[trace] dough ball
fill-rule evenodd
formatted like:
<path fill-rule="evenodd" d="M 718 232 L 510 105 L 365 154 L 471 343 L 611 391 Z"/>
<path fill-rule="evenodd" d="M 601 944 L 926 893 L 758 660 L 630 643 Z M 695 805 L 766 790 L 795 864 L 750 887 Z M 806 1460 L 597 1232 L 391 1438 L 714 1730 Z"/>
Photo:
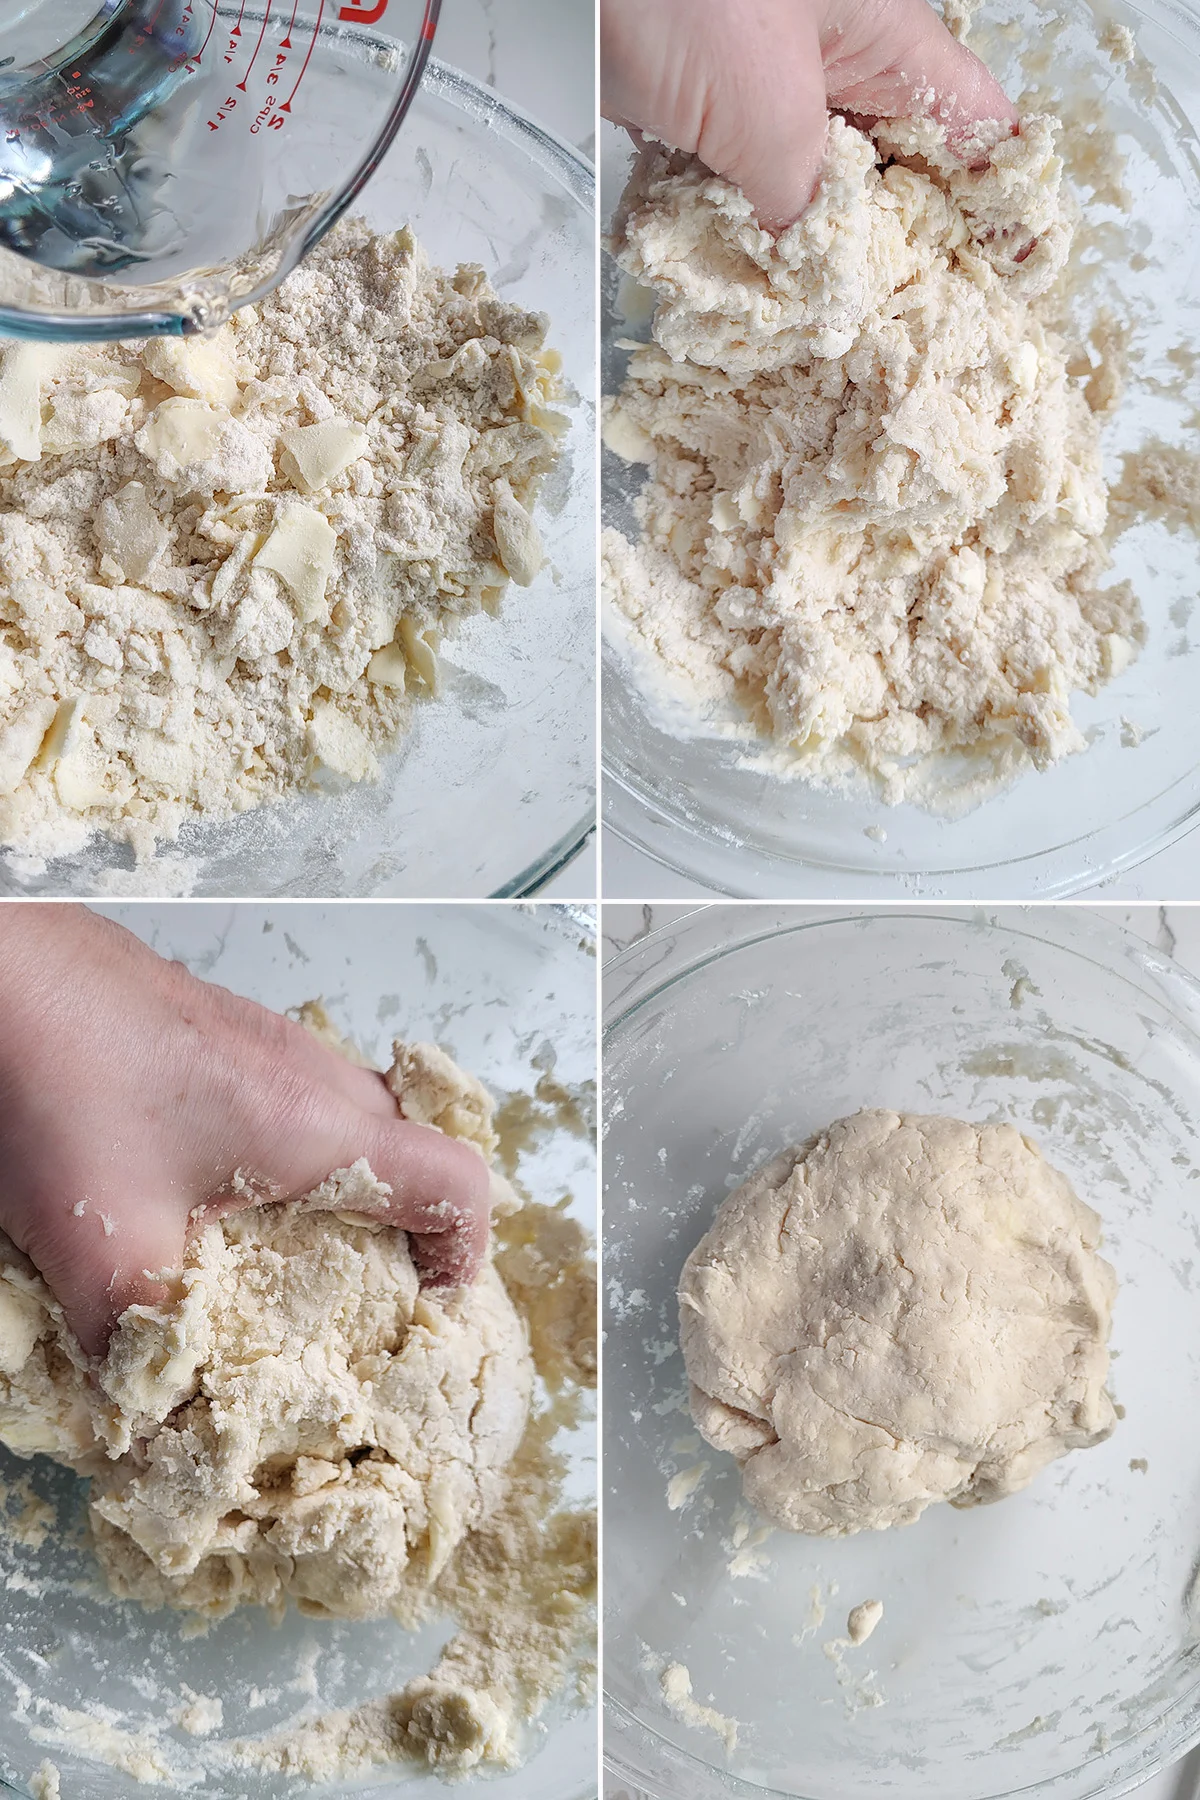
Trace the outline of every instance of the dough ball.
<path fill-rule="evenodd" d="M 92 1477 L 89 1511 L 95 1546 L 111 1587 L 120 1596 L 222 1616 L 242 1601 L 336 1617 L 412 1616 L 464 1537 L 499 1505 L 528 1418 L 533 1377 L 527 1329 L 490 1263 L 470 1288 L 421 1290 L 405 1233 L 363 1216 L 379 1200 L 379 1183 L 362 1161 L 296 1204 L 249 1208 L 208 1226 L 190 1243 L 170 1301 L 124 1313 L 103 1363 L 91 1372 L 52 1295 L 22 1256 L 0 1236 L 0 1439 L 19 1454 L 46 1453 Z M 429 1046 L 396 1047 L 417 1093 L 427 1073 L 455 1067 Z M 459 1072 L 464 1103 L 478 1087 Z M 408 1088 L 392 1070 L 402 1109 Z"/>
<path fill-rule="evenodd" d="M 786 1529 L 830 1537 L 910 1523 L 934 1500 L 964 1506 L 996 1500 L 1025 1486 L 1050 1460 L 1108 1437 L 1116 1419 L 1105 1385 L 1115 1274 L 1097 1252 L 1101 1222 L 1017 1129 L 867 1109 L 774 1159 L 729 1197 L 686 1262 L 680 1283 L 681 1335 L 696 1425 L 711 1445 L 731 1453 L 742 1466 L 745 1499 L 767 1518 Z"/>

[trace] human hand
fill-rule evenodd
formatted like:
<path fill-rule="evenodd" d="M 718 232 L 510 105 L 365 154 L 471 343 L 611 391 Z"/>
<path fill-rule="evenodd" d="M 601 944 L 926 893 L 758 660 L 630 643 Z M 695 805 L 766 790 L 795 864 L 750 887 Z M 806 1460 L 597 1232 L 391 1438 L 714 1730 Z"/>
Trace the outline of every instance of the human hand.
<path fill-rule="evenodd" d="M 57 1297 L 85 1352 L 101 1354 L 114 1321 L 129 1305 L 163 1296 L 152 1274 L 180 1266 L 190 1217 L 198 1207 L 224 1211 L 258 1201 L 300 1198 L 333 1172 L 363 1157 L 391 1191 L 385 1220 L 412 1233 L 414 1257 L 427 1283 L 470 1282 L 480 1267 L 488 1235 L 488 1171 L 477 1151 L 425 1126 L 402 1121 L 381 1075 L 356 1067 L 295 1024 L 159 958 L 128 931 L 78 906 L 11 904 L 0 909 L 0 1227 L 32 1261 Z"/>
<path fill-rule="evenodd" d="M 949 141 L 967 141 L 981 121 L 1016 122 L 1015 110 L 982 62 L 953 37 L 925 0 L 601 0 L 602 105 L 606 118 L 652 135 L 675 149 L 697 153 L 708 167 L 742 188 L 764 225 L 775 229 L 793 223 L 809 202 L 821 167 L 829 106 L 866 118 L 932 115 L 945 124 Z"/>

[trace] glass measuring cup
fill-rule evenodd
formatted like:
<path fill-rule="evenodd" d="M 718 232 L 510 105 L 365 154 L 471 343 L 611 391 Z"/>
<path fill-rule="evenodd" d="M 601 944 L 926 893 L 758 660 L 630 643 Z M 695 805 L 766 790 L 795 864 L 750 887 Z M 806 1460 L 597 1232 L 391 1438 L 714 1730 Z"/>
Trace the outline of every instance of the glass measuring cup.
<path fill-rule="evenodd" d="M 441 0 L 5 0 L 0 25 L 0 335 L 62 341 L 189 333 L 210 328 L 279 284 L 354 200 L 396 135 L 419 84 L 434 36 Z"/>

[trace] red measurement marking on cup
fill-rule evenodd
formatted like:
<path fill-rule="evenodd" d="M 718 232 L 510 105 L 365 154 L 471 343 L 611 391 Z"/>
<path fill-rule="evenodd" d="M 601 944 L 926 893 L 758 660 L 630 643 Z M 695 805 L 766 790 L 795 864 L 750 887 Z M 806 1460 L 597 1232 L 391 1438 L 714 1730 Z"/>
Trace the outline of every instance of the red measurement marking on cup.
<path fill-rule="evenodd" d="M 287 33 L 281 44 L 281 50 L 290 51 L 292 47 L 292 33 L 294 29 L 299 8 L 300 0 L 294 0 L 292 16 Z"/>
<path fill-rule="evenodd" d="M 18 143 L 22 137 L 21 124 L 30 129 L 51 130 L 65 121 L 95 108 L 94 89 L 83 81 L 82 70 L 75 70 L 67 77 L 59 76 L 67 97 L 60 103 L 48 108 L 43 112 L 22 118 L 19 125 L 5 132 L 5 142 Z"/>
<path fill-rule="evenodd" d="M 250 125 L 249 132 L 252 137 L 258 135 L 263 129 L 282 130 L 285 123 L 283 108 L 278 105 L 276 90 L 284 78 L 293 44 L 293 33 L 301 0 L 293 0 L 293 10 L 287 31 L 275 54 L 273 64 L 265 75 L 265 84 L 268 91 L 258 113 Z"/>
<path fill-rule="evenodd" d="M 191 0 L 187 0 L 182 13 L 175 27 L 172 35 L 177 38 L 186 38 L 195 15 L 195 6 Z M 180 58 L 177 66 L 181 67 L 191 60 L 188 56 Z"/>
<path fill-rule="evenodd" d="M 237 24 L 230 30 L 227 48 L 223 55 L 224 62 L 229 65 L 235 60 L 238 50 L 238 39 L 240 38 L 247 0 L 241 0 Z M 219 105 L 214 115 L 207 121 L 210 131 L 216 132 L 238 105 L 238 95 L 236 91 L 224 99 Z M 238 85 L 244 90 L 244 83 Z"/>
<path fill-rule="evenodd" d="M 238 52 L 246 4 L 246 0 L 242 0 L 237 23 L 229 32 L 227 48 L 224 54 L 224 61 L 230 65 L 236 58 Z"/>
<path fill-rule="evenodd" d="M 305 61 L 295 85 L 287 101 L 283 103 L 279 112 L 290 115 L 293 102 L 305 77 L 315 49 L 327 1 L 320 0 L 318 15 L 306 56 Z"/>
<path fill-rule="evenodd" d="M 267 0 L 264 19 L 260 35 L 243 80 L 237 84 L 240 91 L 245 93 L 250 76 L 260 53 L 270 19 L 273 0 Z"/>
<path fill-rule="evenodd" d="M 166 4 L 168 0 L 158 0 L 158 4 L 152 17 L 147 24 L 138 27 L 134 43 L 128 47 L 127 54 L 136 55 L 141 47 L 151 42 Z M 187 8 L 188 15 L 192 10 L 190 4 Z"/>
<path fill-rule="evenodd" d="M 147 23 L 139 23 L 136 28 L 133 42 L 126 53 L 134 56 L 141 46 L 145 44 L 151 37 L 165 0 L 159 0 L 158 6 L 152 19 Z"/>
<path fill-rule="evenodd" d="M 217 0 L 210 0 L 212 7 L 212 16 L 204 43 L 196 57 L 192 59 L 193 65 L 198 66 L 207 50 L 218 21 Z"/>
<path fill-rule="evenodd" d="M 391 0 L 375 0 L 373 5 L 370 0 L 350 0 L 350 4 L 341 6 L 338 17 L 343 22 L 366 24 L 378 23 L 383 17 Z"/>

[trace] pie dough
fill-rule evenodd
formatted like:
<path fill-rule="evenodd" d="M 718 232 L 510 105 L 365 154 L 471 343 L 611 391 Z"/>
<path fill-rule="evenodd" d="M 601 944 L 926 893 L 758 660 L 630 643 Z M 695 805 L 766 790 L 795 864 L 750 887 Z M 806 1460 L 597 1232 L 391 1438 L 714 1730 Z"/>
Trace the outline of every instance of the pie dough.
<path fill-rule="evenodd" d="M 470 1288 L 421 1290 L 405 1233 L 363 1216 L 381 1197 L 381 1185 L 361 1160 L 296 1204 L 249 1208 L 209 1225 L 192 1240 L 168 1301 L 123 1314 L 102 1365 L 90 1365 L 66 1326 L 58 1303 L 26 1260 L 0 1235 L 0 1440 L 19 1455 L 46 1454 L 92 1477 L 89 1510 L 96 1552 L 116 1594 L 218 1617 L 249 1601 L 281 1615 L 290 1600 L 307 1613 L 359 1619 L 417 1609 L 461 1542 L 505 1498 L 507 1470 L 526 1431 L 533 1377 L 527 1329 L 490 1261 Z M 433 1045 L 400 1045 L 389 1079 L 406 1117 L 439 1125 L 491 1154 L 496 1144 L 488 1095 Z"/>
<path fill-rule="evenodd" d="M 909 1523 L 936 1500 L 963 1506 L 997 1500 L 1022 1488 L 1054 1458 L 1105 1439 L 1116 1417 L 1105 1385 L 1115 1273 L 1099 1255 L 1100 1221 L 1016 1128 L 866 1109 L 775 1158 L 728 1198 L 686 1262 L 680 1284 L 681 1335 L 695 1421 L 706 1440 L 741 1463 L 745 1498 L 765 1517 L 785 1529 L 830 1537 Z"/>

